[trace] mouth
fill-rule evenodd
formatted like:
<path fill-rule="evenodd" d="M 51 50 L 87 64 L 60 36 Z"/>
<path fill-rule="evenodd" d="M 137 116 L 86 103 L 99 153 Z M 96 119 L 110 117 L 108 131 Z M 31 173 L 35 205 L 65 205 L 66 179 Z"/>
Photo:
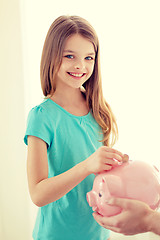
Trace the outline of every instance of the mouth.
<path fill-rule="evenodd" d="M 67 72 L 69 75 L 75 78 L 81 78 L 85 75 L 87 74 L 85 73 L 77 73 Z"/>

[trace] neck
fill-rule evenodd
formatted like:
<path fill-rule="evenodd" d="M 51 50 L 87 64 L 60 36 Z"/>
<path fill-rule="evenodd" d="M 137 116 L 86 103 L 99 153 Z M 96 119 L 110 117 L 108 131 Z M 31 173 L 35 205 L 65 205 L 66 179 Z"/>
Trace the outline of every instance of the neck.
<path fill-rule="evenodd" d="M 80 89 L 81 88 L 75 89 L 66 87 L 62 90 L 63 89 L 59 89 L 57 88 L 56 90 L 51 98 L 51 99 L 59 104 L 59 105 L 64 106 L 73 106 L 85 101 L 84 97 Z"/>

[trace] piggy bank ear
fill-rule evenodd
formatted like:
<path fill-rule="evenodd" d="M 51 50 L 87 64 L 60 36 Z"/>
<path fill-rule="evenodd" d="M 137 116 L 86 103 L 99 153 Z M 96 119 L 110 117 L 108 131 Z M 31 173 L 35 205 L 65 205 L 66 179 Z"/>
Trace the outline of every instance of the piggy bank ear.
<path fill-rule="evenodd" d="M 102 180 L 100 186 L 100 190 L 99 197 L 102 197 L 104 194 L 105 198 L 106 199 L 107 199 L 111 197 L 110 192 L 108 188 L 107 181 L 106 182 L 106 177 L 104 176 L 103 175 Z"/>

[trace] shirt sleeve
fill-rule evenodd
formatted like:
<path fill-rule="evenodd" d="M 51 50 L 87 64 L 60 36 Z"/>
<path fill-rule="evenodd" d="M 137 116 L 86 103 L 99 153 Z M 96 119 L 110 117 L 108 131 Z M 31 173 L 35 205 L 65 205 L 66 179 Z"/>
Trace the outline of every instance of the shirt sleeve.
<path fill-rule="evenodd" d="M 47 143 L 47 147 L 49 148 L 51 144 L 53 137 L 53 131 L 51 127 L 51 123 L 50 122 L 46 111 L 41 106 L 37 106 L 33 108 L 32 108 L 28 115 L 27 124 L 26 130 L 24 138 L 24 142 L 27 146 L 28 144 L 28 136 L 33 136 L 37 137 L 41 139 Z"/>

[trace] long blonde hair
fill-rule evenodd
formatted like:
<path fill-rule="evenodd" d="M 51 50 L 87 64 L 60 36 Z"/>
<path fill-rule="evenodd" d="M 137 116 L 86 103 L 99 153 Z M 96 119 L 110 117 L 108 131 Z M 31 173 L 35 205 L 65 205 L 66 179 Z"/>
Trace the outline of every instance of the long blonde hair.
<path fill-rule="evenodd" d="M 89 40 L 93 44 L 96 56 L 95 61 L 94 70 L 91 76 L 83 85 L 85 89 L 86 101 L 89 109 L 92 109 L 93 116 L 97 122 L 101 127 L 104 138 L 103 139 L 104 145 L 109 146 L 113 146 L 117 138 L 118 134 L 118 130 L 114 115 L 113 114 L 110 107 L 103 97 L 102 85 L 100 69 L 99 43 L 97 35 L 95 31 L 91 25 L 84 19 L 80 17 L 76 16 L 60 16 L 53 22 L 48 31 L 43 48 L 41 60 L 40 72 L 41 82 L 42 89 L 44 96 L 53 95 L 56 88 L 55 77 L 60 67 L 62 59 L 64 47 L 66 41 L 71 35 L 75 34 L 79 34 Z"/>

